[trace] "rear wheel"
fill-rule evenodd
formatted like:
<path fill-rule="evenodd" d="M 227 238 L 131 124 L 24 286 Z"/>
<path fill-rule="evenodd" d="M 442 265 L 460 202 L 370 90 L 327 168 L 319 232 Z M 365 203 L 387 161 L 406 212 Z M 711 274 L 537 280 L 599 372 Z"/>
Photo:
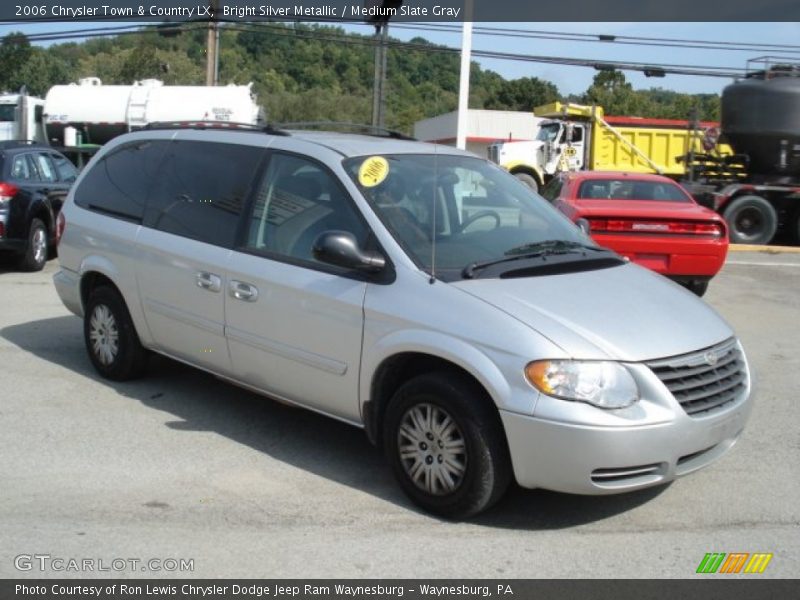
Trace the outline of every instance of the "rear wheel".
<path fill-rule="evenodd" d="M 728 225 L 730 241 L 734 243 L 749 244 L 768 244 L 777 230 L 778 222 L 777 212 L 768 201 L 759 196 L 747 195 L 735 199 L 725 208 L 723 215 Z"/>
<path fill-rule="evenodd" d="M 535 192 L 538 192 L 539 186 L 537 181 L 534 177 L 527 173 L 519 172 L 514 174 L 514 176 L 530 188 Z"/>
<path fill-rule="evenodd" d="M 47 229 L 43 221 L 35 217 L 31 222 L 29 229 L 26 249 L 20 261 L 19 265 L 22 270 L 29 271 L 39 271 L 43 269 L 48 257 L 48 248 L 49 244 L 48 240 Z"/>
<path fill-rule="evenodd" d="M 86 348 L 93 366 L 105 378 L 121 381 L 137 378 L 143 374 L 146 365 L 147 353 L 141 344 L 125 303 L 118 291 L 108 286 L 101 286 L 91 292 L 85 311 L 84 320 L 84 333 Z"/>
<path fill-rule="evenodd" d="M 511 479 L 510 459 L 501 422 L 494 406 L 480 387 L 464 376 L 454 373 L 440 372 L 418 376 L 401 386 L 390 402 L 384 423 L 384 445 L 394 473 L 405 493 L 417 504 L 428 511 L 449 518 L 466 518 L 487 509 L 502 497 Z"/>

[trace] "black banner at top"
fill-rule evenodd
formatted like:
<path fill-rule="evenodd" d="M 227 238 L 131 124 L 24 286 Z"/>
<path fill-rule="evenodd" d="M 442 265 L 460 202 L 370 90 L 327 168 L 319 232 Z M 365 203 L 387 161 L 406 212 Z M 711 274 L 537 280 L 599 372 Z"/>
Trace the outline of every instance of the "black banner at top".
<path fill-rule="evenodd" d="M 522 0 L 217 0 L 216 20 L 238 22 L 273 20 L 346 22 L 379 20 L 425 22 L 461 22 L 614 21 L 800 21 L 800 2 L 792 0 L 666 0 L 659 2 L 636 0 L 570 0 L 564 1 Z M 0 21 L 130 21 L 153 22 L 176 21 L 206 21 L 215 13 L 212 7 L 214 0 L 4 0 L 0 4 Z"/>

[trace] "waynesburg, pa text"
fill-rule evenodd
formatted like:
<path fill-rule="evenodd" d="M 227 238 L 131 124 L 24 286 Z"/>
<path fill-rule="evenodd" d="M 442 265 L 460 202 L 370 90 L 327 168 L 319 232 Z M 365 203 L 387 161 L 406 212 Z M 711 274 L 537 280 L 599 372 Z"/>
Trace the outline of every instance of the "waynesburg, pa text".
<path fill-rule="evenodd" d="M 428 597 L 457 596 L 479 597 L 514 596 L 512 586 L 507 584 L 499 584 L 495 586 L 463 584 L 459 585 L 444 585 L 418 584 L 414 586 L 370 584 L 366 585 L 351 585 L 345 584 L 319 585 L 305 584 L 301 585 L 215 584 L 211 585 L 179 584 L 131 584 L 123 583 L 108 585 L 65 584 L 36 585 L 16 584 L 14 594 L 18 597 L 28 595 L 51 596 L 90 597 L 99 598 L 103 595 L 158 596 L 174 596 L 179 593 L 185 596 L 208 598 L 212 600 L 241 596 L 249 598 L 260 597 L 329 596 L 380 596 L 403 597 L 407 591 L 410 595 Z"/>

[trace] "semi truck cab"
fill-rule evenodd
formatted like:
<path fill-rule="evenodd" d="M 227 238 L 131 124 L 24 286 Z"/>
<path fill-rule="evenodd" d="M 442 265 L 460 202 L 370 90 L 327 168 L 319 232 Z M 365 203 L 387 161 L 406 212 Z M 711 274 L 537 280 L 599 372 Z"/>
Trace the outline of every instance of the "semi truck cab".
<path fill-rule="evenodd" d="M 0 95 L 0 141 L 23 140 L 35 141 L 41 143 L 46 141 L 43 122 L 43 114 L 44 100 L 21 93 Z"/>

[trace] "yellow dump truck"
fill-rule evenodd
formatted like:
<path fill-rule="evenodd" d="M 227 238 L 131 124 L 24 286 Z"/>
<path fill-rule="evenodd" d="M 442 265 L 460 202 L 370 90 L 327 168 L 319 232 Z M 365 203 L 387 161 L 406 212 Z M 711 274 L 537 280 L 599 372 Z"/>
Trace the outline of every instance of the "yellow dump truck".
<path fill-rule="evenodd" d="M 497 142 L 489 147 L 489 154 L 491 159 L 536 190 L 558 172 L 574 170 L 624 171 L 663 174 L 677 179 L 683 177 L 686 170 L 684 157 L 693 153 L 702 155 L 713 148 L 715 153 L 731 154 L 730 147 L 716 144 L 719 130 L 717 123 L 703 122 L 696 128 L 690 128 L 688 121 L 631 117 L 606 117 L 601 107 L 556 102 L 533 109 L 535 116 L 545 118 L 541 123 L 537 139 L 530 141 Z"/>

